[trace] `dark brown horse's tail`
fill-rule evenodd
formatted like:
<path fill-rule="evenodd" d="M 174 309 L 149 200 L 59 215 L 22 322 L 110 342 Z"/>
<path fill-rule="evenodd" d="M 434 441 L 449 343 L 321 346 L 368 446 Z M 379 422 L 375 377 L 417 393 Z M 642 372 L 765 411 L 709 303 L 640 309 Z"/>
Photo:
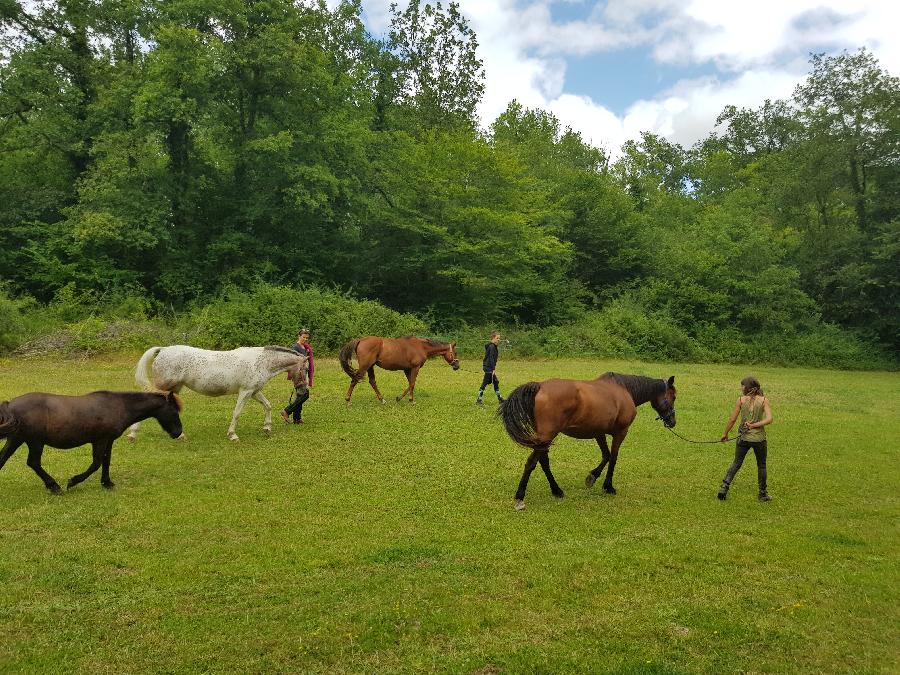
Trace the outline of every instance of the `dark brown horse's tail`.
<path fill-rule="evenodd" d="M 508 434 L 515 442 L 523 446 L 534 448 L 539 444 L 536 438 L 536 426 L 534 412 L 535 398 L 542 385 L 538 382 L 528 382 L 516 388 L 500 406 L 496 414 L 502 419 Z"/>
<path fill-rule="evenodd" d="M 354 339 L 349 342 L 341 349 L 339 357 L 342 368 L 347 375 L 354 379 L 358 376 L 358 371 L 354 369 L 351 363 L 351 360 L 356 350 L 359 339 Z"/>
<path fill-rule="evenodd" d="M 0 438 L 4 438 L 14 433 L 17 429 L 19 425 L 19 421 L 15 414 L 10 410 L 9 401 L 0 402 Z"/>

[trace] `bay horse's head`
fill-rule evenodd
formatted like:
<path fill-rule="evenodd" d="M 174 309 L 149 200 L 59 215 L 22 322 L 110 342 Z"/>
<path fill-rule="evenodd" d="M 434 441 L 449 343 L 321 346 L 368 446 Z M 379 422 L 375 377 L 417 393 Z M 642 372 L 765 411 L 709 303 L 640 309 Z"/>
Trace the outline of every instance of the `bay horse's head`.
<path fill-rule="evenodd" d="M 158 421 L 162 428 L 173 438 L 180 438 L 183 434 L 182 423 L 180 419 L 180 413 L 183 409 L 183 404 L 179 396 L 173 392 L 160 392 L 165 398 L 163 405 L 159 408 L 154 416 Z"/>
<path fill-rule="evenodd" d="M 454 370 L 458 370 L 460 367 L 460 363 L 457 357 L 455 347 L 455 343 L 449 343 L 449 349 L 444 353 L 444 357 L 447 362 Z"/>
<path fill-rule="evenodd" d="M 677 392 L 674 386 L 674 375 L 667 380 L 665 390 L 659 394 L 656 398 L 651 399 L 651 404 L 654 410 L 658 413 L 659 417 L 667 428 L 675 428 L 676 422 L 675 403 Z"/>

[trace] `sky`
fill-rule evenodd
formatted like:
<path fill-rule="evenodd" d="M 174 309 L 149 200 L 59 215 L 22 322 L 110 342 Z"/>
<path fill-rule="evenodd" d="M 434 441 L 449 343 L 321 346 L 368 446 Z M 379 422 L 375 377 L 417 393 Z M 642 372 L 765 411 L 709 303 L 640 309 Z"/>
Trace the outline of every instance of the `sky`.
<path fill-rule="evenodd" d="M 485 129 L 512 101 L 551 112 L 593 144 L 617 156 L 621 144 L 647 130 L 688 147 L 714 129 L 716 117 L 726 105 L 755 108 L 768 99 L 788 98 L 809 71 L 809 53 L 833 54 L 866 46 L 891 75 L 900 75 L 900 41 L 895 37 L 900 23 L 900 3 L 895 0 L 759 0 L 739 2 L 719 0 L 457 0 L 477 35 L 485 72 L 485 92 L 478 114 Z M 387 33 L 390 0 L 363 0 L 363 17 L 372 36 L 381 37 Z"/>

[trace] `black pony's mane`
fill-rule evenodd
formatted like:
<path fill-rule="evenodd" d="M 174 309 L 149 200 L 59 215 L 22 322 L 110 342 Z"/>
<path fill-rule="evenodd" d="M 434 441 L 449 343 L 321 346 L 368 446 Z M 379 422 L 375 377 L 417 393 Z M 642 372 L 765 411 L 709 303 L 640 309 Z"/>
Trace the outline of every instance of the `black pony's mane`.
<path fill-rule="evenodd" d="M 600 377 L 600 379 L 611 379 L 628 391 L 636 406 L 651 400 L 667 390 L 666 380 L 634 375 L 621 374 L 612 372 L 607 372 Z"/>

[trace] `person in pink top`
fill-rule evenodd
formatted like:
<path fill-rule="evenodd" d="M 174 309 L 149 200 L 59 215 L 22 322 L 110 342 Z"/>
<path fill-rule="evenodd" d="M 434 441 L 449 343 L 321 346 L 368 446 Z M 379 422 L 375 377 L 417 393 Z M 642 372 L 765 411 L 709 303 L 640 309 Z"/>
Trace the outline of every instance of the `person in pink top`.
<path fill-rule="evenodd" d="M 281 415 L 285 422 L 290 422 L 293 416 L 293 424 L 303 424 L 302 415 L 303 404 L 310 398 L 310 390 L 313 386 L 314 366 L 313 350 L 310 344 L 310 331 L 304 328 L 297 334 L 297 341 L 292 348 L 299 354 L 308 356 L 308 372 L 307 377 L 308 385 L 295 383 L 295 397 L 292 403 L 282 411 Z"/>

